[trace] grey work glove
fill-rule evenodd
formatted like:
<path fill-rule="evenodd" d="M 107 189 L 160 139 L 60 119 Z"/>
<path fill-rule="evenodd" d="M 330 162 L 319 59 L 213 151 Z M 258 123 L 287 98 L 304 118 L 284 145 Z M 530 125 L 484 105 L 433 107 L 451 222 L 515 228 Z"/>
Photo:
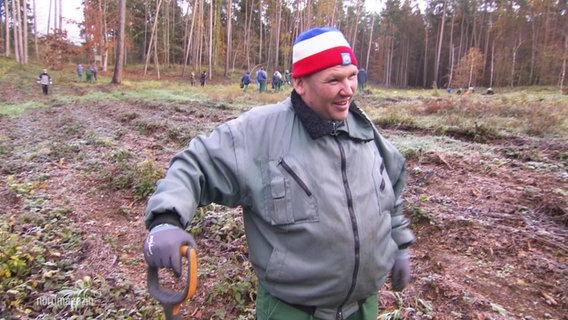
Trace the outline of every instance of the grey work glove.
<path fill-rule="evenodd" d="M 184 245 L 189 245 L 196 249 L 196 245 L 192 235 L 179 227 L 169 224 L 161 224 L 151 229 L 151 230 L 144 242 L 144 254 L 147 264 L 152 267 L 163 268 L 171 268 L 177 277 L 181 276 L 182 261 L 181 258 L 181 247 Z"/>
<path fill-rule="evenodd" d="M 395 260 L 394 264 L 391 271 L 391 277 L 392 289 L 395 291 L 401 291 L 407 286 L 410 281 L 411 271 L 409 255 L 407 249 L 398 250 Z"/>

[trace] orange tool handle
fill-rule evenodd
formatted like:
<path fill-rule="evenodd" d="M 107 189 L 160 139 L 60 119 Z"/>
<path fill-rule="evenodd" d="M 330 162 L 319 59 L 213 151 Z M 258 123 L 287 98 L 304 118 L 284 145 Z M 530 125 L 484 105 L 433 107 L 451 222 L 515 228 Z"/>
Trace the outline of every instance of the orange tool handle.
<path fill-rule="evenodd" d="M 197 256 L 194 248 L 186 245 L 183 245 L 180 249 L 182 255 L 186 257 L 189 261 L 187 273 L 187 278 L 184 290 L 180 292 L 164 288 L 160 285 L 159 280 L 158 267 L 148 267 L 147 281 L 149 293 L 163 305 L 166 316 L 166 319 L 180 319 L 180 313 L 181 305 L 195 294 L 197 286 Z"/>

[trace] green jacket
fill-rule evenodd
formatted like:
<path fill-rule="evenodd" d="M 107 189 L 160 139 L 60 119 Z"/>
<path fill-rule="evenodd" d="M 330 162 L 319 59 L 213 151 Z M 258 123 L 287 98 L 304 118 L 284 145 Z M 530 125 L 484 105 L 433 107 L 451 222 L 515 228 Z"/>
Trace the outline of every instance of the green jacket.
<path fill-rule="evenodd" d="M 165 178 L 159 181 L 156 192 L 149 200 L 145 217 L 147 227 L 177 219 L 182 227 L 188 227 L 197 207 L 207 205 L 213 202 L 231 207 L 242 206 L 250 260 L 263 287 L 274 296 L 289 303 L 319 307 L 316 316 L 323 318 L 332 318 L 340 307 L 345 315 L 357 311 L 357 302 L 377 292 L 383 284 L 394 262 L 396 252 L 415 241 L 402 212 L 402 201 L 400 197 L 404 182 L 405 158 L 386 140 L 380 136 L 370 121 L 359 108 L 352 104 L 348 118 L 341 123 L 325 121 L 305 105 L 294 91 L 291 97 L 280 103 L 253 109 L 232 120 L 217 127 L 208 137 L 198 136 L 190 142 L 189 147 L 174 157 Z"/>

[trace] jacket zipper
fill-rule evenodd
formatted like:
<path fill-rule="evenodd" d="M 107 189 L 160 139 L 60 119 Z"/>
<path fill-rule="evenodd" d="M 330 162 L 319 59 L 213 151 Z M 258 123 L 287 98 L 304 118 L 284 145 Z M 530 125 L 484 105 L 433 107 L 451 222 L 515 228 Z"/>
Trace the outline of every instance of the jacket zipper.
<path fill-rule="evenodd" d="M 360 261 L 360 242 L 357 222 L 353 208 L 353 199 L 346 171 L 346 159 L 345 152 L 336 134 L 334 136 L 339 148 L 341 161 L 341 173 L 347 199 L 348 210 L 351 221 L 354 240 L 354 256 L 355 262 L 352 277 L 352 281 L 351 286 L 345 298 L 338 308 L 336 315 L 336 320 L 344 320 L 342 309 L 351 296 L 355 288 L 357 280 Z"/>
<path fill-rule="evenodd" d="M 284 169 L 296 182 L 304 191 L 306 193 L 308 197 L 312 197 L 312 193 L 310 190 L 307 186 L 291 167 L 282 159 L 281 161 L 280 159 L 280 164 Z"/>

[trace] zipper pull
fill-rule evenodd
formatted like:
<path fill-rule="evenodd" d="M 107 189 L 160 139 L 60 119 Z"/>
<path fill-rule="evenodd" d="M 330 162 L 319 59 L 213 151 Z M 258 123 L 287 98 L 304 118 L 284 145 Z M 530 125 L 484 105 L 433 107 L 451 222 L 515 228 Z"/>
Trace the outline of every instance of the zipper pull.
<path fill-rule="evenodd" d="M 333 127 L 332 130 L 331 135 L 333 136 L 337 136 L 338 134 L 337 129 L 339 126 L 339 122 L 335 121 L 331 121 L 332 127 Z"/>

